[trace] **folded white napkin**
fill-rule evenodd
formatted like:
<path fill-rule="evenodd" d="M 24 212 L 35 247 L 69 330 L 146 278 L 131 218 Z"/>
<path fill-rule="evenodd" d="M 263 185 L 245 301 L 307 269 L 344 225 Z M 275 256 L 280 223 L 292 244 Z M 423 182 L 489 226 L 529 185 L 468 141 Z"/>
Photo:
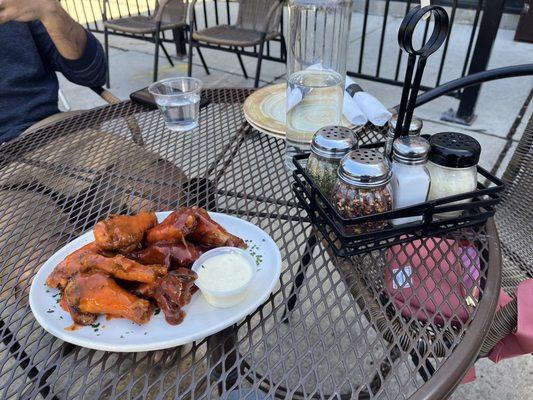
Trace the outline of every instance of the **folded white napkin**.
<path fill-rule="evenodd" d="M 358 91 L 353 96 L 353 101 L 357 104 L 359 109 L 363 112 L 371 123 L 377 126 L 383 126 L 389 121 L 392 116 L 391 112 L 387 110 L 387 108 L 372 95 L 364 91 Z M 350 77 L 346 77 L 345 89 L 351 85 L 356 83 Z M 345 97 L 349 95 L 345 90 Z"/>
<path fill-rule="evenodd" d="M 391 118 L 391 113 L 374 97 L 364 91 L 356 92 L 353 98 L 349 93 L 345 91 L 343 102 L 343 114 L 346 119 L 356 126 L 360 126 L 364 125 L 370 120 L 374 125 L 383 126 Z M 295 88 L 288 93 L 287 98 L 286 110 L 289 110 L 301 101 L 306 93 L 303 93 L 301 89 Z M 321 64 L 315 64 L 308 67 L 309 70 L 320 70 L 324 69 Z M 345 88 L 355 83 L 351 78 L 347 77 L 346 80 Z M 307 89 L 310 91 L 313 89 Z"/>
<path fill-rule="evenodd" d="M 343 114 L 345 118 L 353 124 L 357 126 L 361 126 L 365 125 L 368 121 L 368 117 L 361 109 L 356 101 L 345 91 L 343 101 Z"/>

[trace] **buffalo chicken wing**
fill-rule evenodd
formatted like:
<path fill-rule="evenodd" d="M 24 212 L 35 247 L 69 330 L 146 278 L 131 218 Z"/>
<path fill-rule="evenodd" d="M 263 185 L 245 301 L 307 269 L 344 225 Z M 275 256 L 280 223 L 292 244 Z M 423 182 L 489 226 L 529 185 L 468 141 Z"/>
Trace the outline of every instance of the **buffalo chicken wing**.
<path fill-rule="evenodd" d="M 69 279 L 76 274 L 90 270 L 100 270 L 116 278 L 136 282 L 153 283 L 158 278 L 166 274 L 167 268 L 161 265 L 144 265 L 120 255 L 109 257 L 99 254 L 98 248 L 92 242 L 66 257 L 54 270 L 47 278 L 46 283 L 49 287 L 63 289 L 67 284 Z"/>
<path fill-rule="evenodd" d="M 94 316 L 101 314 L 113 317 L 126 318 L 136 323 L 141 324 L 148 322 L 153 312 L 153 307 L 149 301 L 138 297 L 119 286 L 110 276 L 102 272 L 96 271 L 86 273 L 81 273 L 76 275 L 70 279 L 64 291 L 64 299 L 73 318 L 75 323 L 84 325 L 94 322 Z"/>
<path fill-rule="evenodd" d="M 227 231 L 212 219 L 206 210 L 196 207 L 182 207 L 170 214 L 162 223 L 158 224 L 155 213 L 142 212 L 136 216 L 115 215 L 106 220 L 98 222 L 94 228 L 95 241 L 73 252 L 57 265 L 46 281 L 47 285 L 61 290 L 61 306 L 70 313 L 75 323 L 85 325 L 93 323 L 99 314 L 124 318 L 142 324 L 149 320 L 156 305 L 162 310 L 168 323 L 172 325 L 180 324 L 186 316 L 183 307 L 189 304 L 197 288 L 194 283 L 198 276 L 190 268 L 203 252 L 209 249 L 222 246 L 247 247 L 243 240 Z"/>

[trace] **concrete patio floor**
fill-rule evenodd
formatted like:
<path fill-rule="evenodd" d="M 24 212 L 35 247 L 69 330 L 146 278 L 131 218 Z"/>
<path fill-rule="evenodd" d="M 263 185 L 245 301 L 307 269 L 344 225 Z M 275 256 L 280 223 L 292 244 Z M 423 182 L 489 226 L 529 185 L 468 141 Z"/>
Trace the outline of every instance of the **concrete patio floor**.
<path fill-rule="evenodd" d="M 467 133 L 480 141 L 483 149 L 481 164 L 490 170 L 501 155 L 505 158 L 497 173 L 501 175 L 533 111 L 531 104 L 526 109 L 516 131 L 511 130 L 533 88 L 533 77 L 523 77 L 488 83 L 483 86 L 476 111 L 478 117 L 473 125 L 467 127 L 443 122 L 439 119 L 445 110 L 457 107 L 458 101 L 447 97 L 430 103 L 418 109 L 416 114 L 424 120 L 424 133 L 435 133 L 440 131 L 451 130 Z M 495 364 L 485 359 L 477 363 L 477 381 L 460 386 L 450 398 L 455 399 L 529 399 L 533 390 L 533 357 L 525 356 Z M 111 91 L 122 99 L 127 99 L 130 93 L 151 84 L 153 57 L 153 44 L 127 38 L 111 36 Z M 252 87 L 253 79 L 244 79 L 235 55 L 211 50 L 204 50 L 204 55 L 211 70 L 211 75 L 206 75 L 195 53 L 193 75 L 203 80 L 206 87 Z M 502 29 L 498 33 L 489 68 L 531 62 L 533 58 L 533 45 L 514 42 L 512 31 Z M 92 108 L 105 103 L 88 89 L 81 89 L 60 77 L 60 85 L 72 109 Z M 387 106 L 394 106 L 399 101 L 401 88 L 365 80 L 358 80 L 363 87 L 378 98 Z M 372 46 L 372 41 L 378 40 L 381 32 L 379 20 L 370 16 L 364 67 L 369 73 L 376 66 L 371 63 L 377 52 L 377 46 Z M 263 68 L 261 85 L 284 81 L 285 65 L 266 61 Z M 384 59 L 383 70 L 394 68 L 397 51 L 395 34 L 400 20 L 392 18 L 386 34 L 386 51 L 394 53 L 389 65 Z M 160 58 L 160 78 L 186 75 L 186 62 L 175 58 L 175 67 L 171 68 L 165 57 Z M 468 26 L 455 24 L 452 39 L 466 43 L 468 36 Z M 350 45 L 350 54 L 359 54 L 355 49 L 362 38 L 354 32 Z M 447 61 L 450 65 L 461 62 L 459 52 L 450 51 Z M 255 70 L 255 59 L 245 58 L 245 65 L 251 75 Z M 437 66 L 429 63 L 425 77 L 432 77 L 436 72 Z M 443 82 L 457 77 L 444 69 Z M 360 16 L 354 13 L 355 27 Z M 170 44 L 166 47 L 173 53 L 175 48 Z M 356 57 L 349 60 L 351 64 L 357 62 Z M 102 35 L 96 34 L 98 38 L 103 41 Z"/>

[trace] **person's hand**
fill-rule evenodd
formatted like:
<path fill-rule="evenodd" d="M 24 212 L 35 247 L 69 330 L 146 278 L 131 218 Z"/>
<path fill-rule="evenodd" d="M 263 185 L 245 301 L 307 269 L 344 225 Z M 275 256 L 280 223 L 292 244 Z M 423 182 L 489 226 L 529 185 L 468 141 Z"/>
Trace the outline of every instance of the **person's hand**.
<path fill-rule="evenodd" d="M 10 21 L 27 22 L 38 20 L 43 20 L 55 12 L 60 6 L 57 0 L 0 0 L 0 23 L 5 23 Z"/>

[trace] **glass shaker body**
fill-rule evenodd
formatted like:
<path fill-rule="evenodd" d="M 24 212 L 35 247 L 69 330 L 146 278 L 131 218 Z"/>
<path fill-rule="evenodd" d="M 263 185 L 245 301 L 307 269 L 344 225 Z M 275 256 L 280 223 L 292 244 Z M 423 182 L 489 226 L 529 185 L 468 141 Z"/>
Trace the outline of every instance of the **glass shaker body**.
<path fill-rule="evenodd" d="M 392 210 L 393 198 L 390 182 L 391 178 L 390 162 L 374 149 L 360 149 L 349 152 L 341 161 L 337 172 L 338 178 L 332 190 L 331 199 L 339 214 L 346 218 L 353 218 L 386 212 Z M 346 233 L 355 234 L 381 229 L 388 225 L 388 221 L 377 221 L 361 223 L 346 228 Z"/>
<path fill-rule="evenodd" d="M 332 202 L 342 216 L 346 218 L 352 218 L 381 213 L 392 210 L 393 204 L 393 200 L 392 189 L 390 183 L 386 183 L 379 186 L 371 187 L 363 187 L 356 184 L 347 182 L 339 178 L 333 187 L 331 197 Z M 353 234 L 357 234 L 382 229 L 387 226 L 387 221 L 375 221 L 362 223 L 348 228 L 346 233 Z"/>
<path fill-rule="evenodd" d="M 393 161 L 392 164 L 392 171 L 393 175 L 391 183 L 394 196 L 393 209 L 402 208 L 422 203 L 426 201 L 428 196 L 431 181 L 430 176 L 425 164 L 413 165 L 409 165 Z M 424 218 L 421 216 L 415 216 L 391 219 L 391 224 L 394 226 L 420 221 Z"/>
<path fill-rule="evenodd" d="M 411 206 L 425 202 L 427 198 L 431 181 L 429 173 L 426 167 L 428 153 L 430 149 L 430 145 L 428 141 L 421 137 L 408 135 L 400 137 L 393 141 L 392 162 L 392 186 L 394 199 L 393 204 L 393 209 L 397 209 Z M 391 219 L 391 224 L 395 226 L 420 221 L 423 219 L 423 215 L 418 215 Z"/>
<path fill-rule="evenodd" d="M 430 140 L 431 148 L 428 158 L 427 166 L 431 179 L 431 185 L 428 199 L 433 200 L 451 196 L 475 191 L 477 187 L 477 164 L 479 160 L 481 151 L 481 146 L 477 140 L 465 134 L 454 132 L 441 132 L 432 136 Z M 460 216 L 463 211 L 459 210 L 437 214 L 436 216 L 442 218 L 451 218 Z M 466 203 L 471 199 L 463 199 L 446 205 Z"/>
<path fill-rule="evenodd" d="M 292 158 L 294 154 L 309 151 L 311 141 L 315 132 L 322 127 L 330 125 L 337 125 L 341 122 L 346 68 L 346 62 L 352 6 L 351 0 L 289 0 L 289 22 L 287 74 L 286 127 L 286 145 L 285 166 L 293 170 Z"/>
<path fill-rule="evenodd" d="M 462 168 L 454 168 L 441 165 L 429 161 L 427 167 L 430 174 L 432 183 L 429 191 L 428 200 L 434 200 L 455 195 L 474 191 L 477 187 L 477 167 L 473 166 Z M 452 218 L 460 215 L 463 211 L 452 211 L 438 214 L 438 217 L 445 218 Z M 471 199 L 463 199 L 447 205 L 466 203 Z"/>

